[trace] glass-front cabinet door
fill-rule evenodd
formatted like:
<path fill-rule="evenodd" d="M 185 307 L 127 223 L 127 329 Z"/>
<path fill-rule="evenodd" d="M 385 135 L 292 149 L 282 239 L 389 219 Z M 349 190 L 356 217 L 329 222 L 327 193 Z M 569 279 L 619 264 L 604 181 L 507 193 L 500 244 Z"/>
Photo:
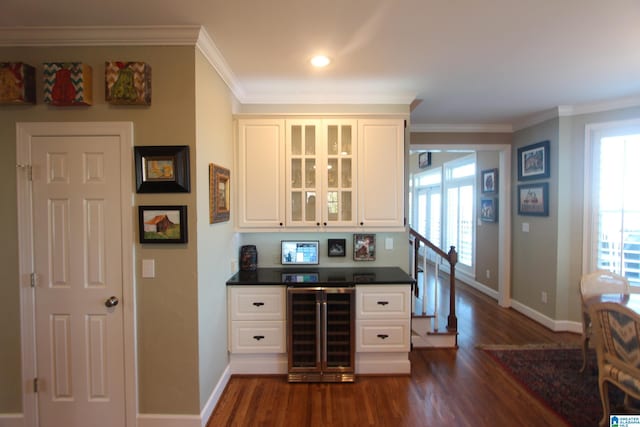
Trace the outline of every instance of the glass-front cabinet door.
<path fill-rule="evenodd" d="M 305 120 L 287 122 L 287 216 L 287 226 L 318 227 L 321 223 L 319 211 L 320 185 L 319 173 L 320 163 L 319 159 L 321 139 L 319 121 Z"/>
<path fill-rule="evenodd" d="M 323 202 L 322 211 L 323 225 L 332 226 L 350 226 L 356 223 L 355 207 L 356 183 L 355 157 L 356 131 L 357 127 L 355 121 L 345 120 L 335 120 L 333 121 L 323 121 L 325 137 L 324 156 L 326 160 L 326 166 L 323 178 Z"/>

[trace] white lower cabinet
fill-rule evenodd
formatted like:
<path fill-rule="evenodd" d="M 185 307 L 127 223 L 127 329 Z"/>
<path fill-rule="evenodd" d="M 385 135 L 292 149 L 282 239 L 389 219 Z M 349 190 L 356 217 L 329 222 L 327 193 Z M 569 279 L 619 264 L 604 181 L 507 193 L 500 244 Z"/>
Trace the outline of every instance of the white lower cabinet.
<path fill-rule="evenodd" d="M 228 349 L 230 353 L 230 362 L 233 374 L 285 374 L 287 370 L 286 343 L 285 286 L 231 286 L 227 288 L 228 296 L 229 335 Z"/>
<path fill-rule="evenodd" d="M 358 285 L 356 289 L 356 374 L 410 374 L 410 362 L 408 356 L 410 351 L 411 333 L 410 327 L 411 321 L 411 285 Z"/>
<path fill-rule="evenodd" d="M 229 328 L 228 333 L 231 370 L 233 374 L 287 374 L 286 299 L 286 286 L 227 286 Z M 411 285 L 356 285 L 355 366 L 356 374 L 410 374 L 409 356 L 411 337 Z"/>

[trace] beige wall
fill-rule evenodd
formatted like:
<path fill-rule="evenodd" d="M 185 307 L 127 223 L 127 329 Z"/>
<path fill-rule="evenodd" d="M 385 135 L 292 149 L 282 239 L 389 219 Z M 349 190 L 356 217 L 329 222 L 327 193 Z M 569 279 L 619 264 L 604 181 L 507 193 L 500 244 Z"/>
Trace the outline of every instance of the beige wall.
<path fill-rule="evenodd" d="M 226 165 L 231 164 L 231 100 L 219 77 L 204 63 L 193 47 L 76 47 L 54 48 L 0 48 L 0 57 L 4 60 L 25 62 L 36 66 L 38 103 L 34 106 L 0 105 L 0 179 L 4 201 L 0 209 L 0 220 L 4 225 L 4 244 L 0 246 L 0 298 L 3 302 L 0 345 L 0 413 L 21 413 L 20 351 L 15 162 L 15 122 L 62 121 L 130 121 L 134 123 L 134 145 L 190 145 L 192 189 L 190 194 L 136 194 L 134 204 L 183 204 L 188 206 L 189 243 L 182 245 L 135 245 L 135 268 L 139 273 L 141 259 L 156 259 L 156 279 L 143 279 L 136 273 L 139 408 L 141 413 L 199 414 L 202 404 L 226 365 L 224 307 L 221 280 L 228 275 L 228 263 L 213 257 L 206 262 L 197 260 L 199 240 L 204 239 L 205 250 L 211 248 L 213 241 L 222 236 L 222 246 L 231 240 L 230 225 L 221 225 L 200 237 L 198 232 L 201 221 L 208 223 L 208 214 L 202 219 L 203 200 L 208 188 L 204 163 L 211 161 Z M 46 61 L 80 61 L 93 66 L 94 105 L 89 107 L 53 107 L 42 103 L 42 64 Z M 145 61 L 152 67 L 152 106 L 115 106 L 104 103 L 104 60 Z M 201 297 L 215 310 L 199 317 L 199 301 Z M 196 99 L 196 80 L 203 96 Z M 198 336 L 201 324 L 208 330 Z M 211 356 L 211 361 L 201 361 L 201 356 Z M 205 155 L 202 160 L 197 155 L 201 149 Z M 196 105 L 203 110 L 196 116 Z M 134 239 L 138 240 L 136 224 Z"/>

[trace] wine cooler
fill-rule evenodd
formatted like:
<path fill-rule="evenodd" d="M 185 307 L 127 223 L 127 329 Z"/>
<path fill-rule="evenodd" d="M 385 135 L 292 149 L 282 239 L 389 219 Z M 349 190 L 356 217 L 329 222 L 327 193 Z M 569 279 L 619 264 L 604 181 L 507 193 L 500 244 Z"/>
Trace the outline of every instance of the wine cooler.
<path fill-rule="evenodd" d="M 288 381 L 293 382 L 353 382 L 355 378 L 355 341 L 354 337 L 355 323 L 355 288 L 308 287 L 289 287 L 287 294 L 288 362 Z"/>

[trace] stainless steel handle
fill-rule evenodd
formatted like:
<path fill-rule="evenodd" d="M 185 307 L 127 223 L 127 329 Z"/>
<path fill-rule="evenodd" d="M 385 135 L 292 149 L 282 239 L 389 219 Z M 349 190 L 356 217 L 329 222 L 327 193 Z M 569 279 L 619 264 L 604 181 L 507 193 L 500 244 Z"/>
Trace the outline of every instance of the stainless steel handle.
<path fill-rule="evenodd" d="M 317 301 L 316 304 L 316 332 L 317 354 L 317 364 L 320 364 L 322 359 L 321 358 L 321 306 L 319 301 Z"/>
<path fill-rule="evenodd" d="M 112 296 L 106 300 L 105 303 L 104 303 L 107 308 L 111 308 L 117 306 L 119 302 L 119 300 L 117 297 L 113 296 Z"/>
<path fill-rule="evenodd" d="M 323 319 L 323 327 L 324 333 L 323 331 L 324 336 L 322 342 L 323 340 L 323 353 L 322 357 L 323 363 L 323 369 L 324 369 L 327 363 L 327 330 L 328 324 L 327 325 L 328 320 L 327 317 L 327 304 L 326 300 L 324 300 L 322 306 L 323 304 L 323 311 L 322 309 Z"/>

